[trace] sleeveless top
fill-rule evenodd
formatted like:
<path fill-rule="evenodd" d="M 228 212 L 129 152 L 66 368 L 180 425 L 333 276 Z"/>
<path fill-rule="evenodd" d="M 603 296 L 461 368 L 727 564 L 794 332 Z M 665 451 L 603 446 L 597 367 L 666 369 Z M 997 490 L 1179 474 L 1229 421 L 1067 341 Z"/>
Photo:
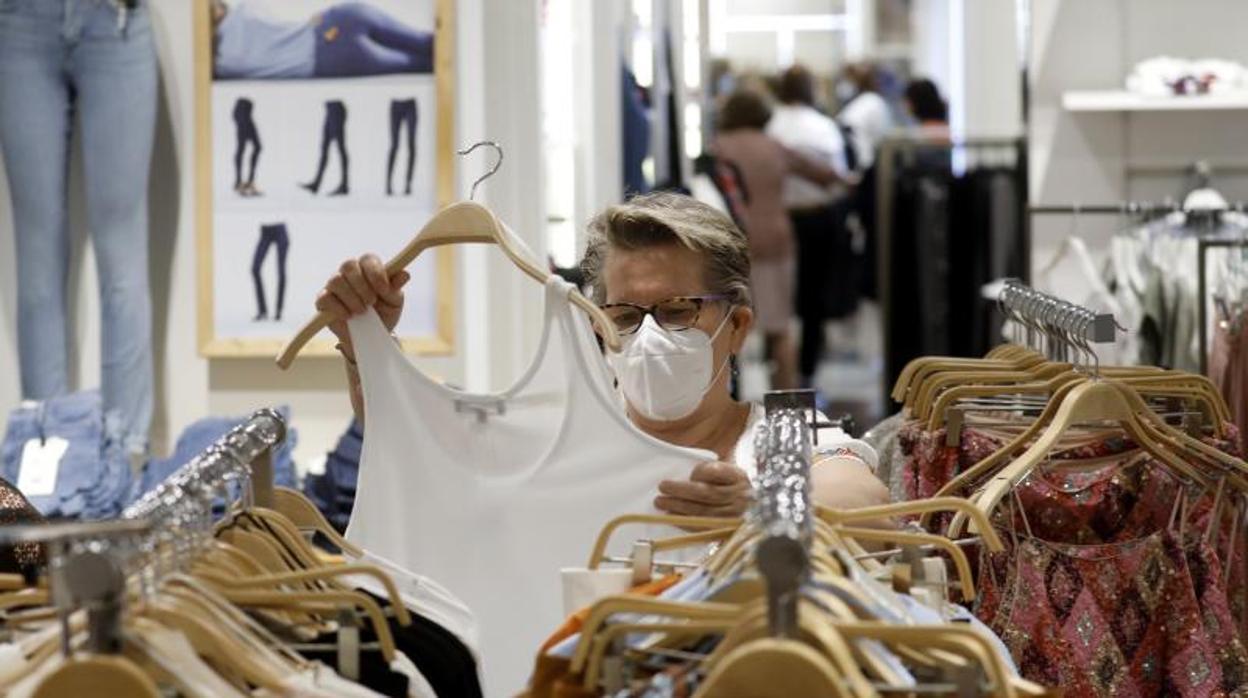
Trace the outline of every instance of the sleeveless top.
<path fill-rule="evenodd" d="M 614 516 L 651 511 L 661 479 L 686 479 L 697 462 L 716 459 L 714 453 L 672 446 L 639 432 L 629 421 L 612 393 L 610 375 L 586 318 L 568 302 L 571 286 L 553 276 L 546 285 L 544 331 L 533 364 L 511 388 L 496 394 L 470 394 L 436 383 L 410 364 L 373 311 L 349 321 L 357 356 L 367 415 L 356 503 L 346 535 L 351 542 L 397 566 L 437 580 L 469 606 L 477 617 L 485 692 L 491 696 L 512 694 L 524 687 L 531 665 L 531 651 L 562 618 L 560 568 L 585 566 L 600 528 Z M 612 536 L 620 544 L 679 533 L 671 528 L 635 527 Z"/>

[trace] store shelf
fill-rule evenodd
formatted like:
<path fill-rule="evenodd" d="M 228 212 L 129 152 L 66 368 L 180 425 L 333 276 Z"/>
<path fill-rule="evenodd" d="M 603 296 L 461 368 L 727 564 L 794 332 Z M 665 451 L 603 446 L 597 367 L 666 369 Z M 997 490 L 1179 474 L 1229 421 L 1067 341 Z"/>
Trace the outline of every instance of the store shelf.
<path fill-rule="evenodd" d="M 1071 91 L 1063 93 L 1062 102 L 1064 109 L 1071 112 L 1119 112 L 1142 111 L 1193 111 L 1216 110 L 1248 110 L 1248 92 L 1224 94 L 1160 97 L 1141 95 L 1123 90 L 1101 91 Z"/>

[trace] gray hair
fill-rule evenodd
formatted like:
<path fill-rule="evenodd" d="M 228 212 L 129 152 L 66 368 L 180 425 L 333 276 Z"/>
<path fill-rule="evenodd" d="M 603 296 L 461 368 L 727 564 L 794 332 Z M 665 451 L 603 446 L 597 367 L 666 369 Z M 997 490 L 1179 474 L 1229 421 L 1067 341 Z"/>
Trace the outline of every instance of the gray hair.
<path fill-rule="evenodd" d="M 611 206 L 593 218 L 588 225 L 586 253 L 581 265 L 587 282 L 591 285 L 593 301 L 600 304 L 605 303 L 607 293 L 602 275 L 603 268 L 610 249 L 630 250 L 665 244 L 679 244 L 700 254 L 704 258 L 703 274 L 711 292 L 728 295 L 734 305 L 749 306 L 753 303 L 750 282 L 750 256 L 746 236 L 729 217 L 712 207 L 688 196 L 664 192 L 635 196 L 625 203 Z"/>

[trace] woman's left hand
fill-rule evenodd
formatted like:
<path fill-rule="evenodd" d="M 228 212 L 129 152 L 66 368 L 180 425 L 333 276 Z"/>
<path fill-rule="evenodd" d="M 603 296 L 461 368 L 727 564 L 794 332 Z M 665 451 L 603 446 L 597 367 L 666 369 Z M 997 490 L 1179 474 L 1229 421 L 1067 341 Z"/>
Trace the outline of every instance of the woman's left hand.
<path fill-rule="evenodd" d="M 743 515 L 751 502 L 753 489 L 748 477 L 745 472 L 733 464 L 715 461 L 708 461 L 697 464 L 688 481 L 664 480 L 659 485 L 660 494 L 654 501 L 656 508 L 671 514 L 689 516 L 737 517 Z"/>

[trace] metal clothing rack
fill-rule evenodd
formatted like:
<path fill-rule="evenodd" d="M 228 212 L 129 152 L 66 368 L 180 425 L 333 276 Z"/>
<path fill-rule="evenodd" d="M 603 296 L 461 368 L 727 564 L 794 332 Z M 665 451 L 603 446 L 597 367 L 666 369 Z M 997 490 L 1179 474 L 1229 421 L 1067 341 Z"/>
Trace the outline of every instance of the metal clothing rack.
<path fill-rule="evenodd" d="M 62 656 L 72 656 L 71 616 L 81 608 L 86 611 L 87 631 L 86 651 L 97 654 L 119 654 L 123 647 L 122 619 L 128 577 L 144 559 L 156 555 L 164 565 L 168 560 L 162 551 L 179 552 L 191 549 L 199 533 L 210 532 L 213 500 L 229 483 L 244 480 L 251 484 L 243 493 L 250 505 L 273 501 L 272 450 L 285 439 L 285 424 L 278 412 L 265 408 L 228 433 L 124 511 L 121 520 L 19 525 L 0 527 L 0 545 L 41 544 L 47 548 L 49 590 L 61 627 L 60 640 Z"/>
<path fill-rule="evenodd" d="M 756 548 L 756 562 L 765 581 L 771 634 L 776 637 L 794 639 L 798 637 L 798 604 L 802 587 L 810 577 L 809 547 L 813 538 L 814 509 L 810 497 L 810 472 L 812 456 L 812 435 L 816 428 L 813 391 L 786 391 L 768 396 L 766 421 L 755 439 L 759 479 L 752 515 L 766 535 Z"/>
<path fill-rule="evenodd" d="M 1050 342 L 1046 349 L 1050 360 L 1065 361 L 1069 359 L 1069 349 L 1081 347 L 1082 343 L 1113 343 L 1118 326 L 1112 314 L 1099 313 L 1049 294 L 1030 288 L 1018 280 L 1010 279 L 1006 283 L 999 297 L 1001 306 L 1022 321 L 1028 332 L 1027 343 L 1034 346 L 1039 336 L 1064 339 L 1069 341 Z"/>
<path fill-rule="evenodd" d="M 70 618 L 78 608 L 86 608 L 88 633 L 86 647 L 88 651 L 100 654 L 118 654 L 122 645 L 121 617 L 125 593 L 125 568 L 139 541 L 153 530 L 152 522 L 143 520 L 118 520 L 86 523 L 26 524 L 0 527 L 0 545 L 41 544 L 46 547 L 50 595 L 61 627 L 60 644 L 62 655 L 67 658 L 72 655 Z"/>
<path fill-rule="evenodd" d="M 1232 202 L 1221 208 L 1187 210 L 1178 202 L 1145 202 L 1125 201 L 1120 203 L 1041 205 L 1028 206 L 1029 215 L 1100 215 L 1137 216 L 1148 218 L 1175 213 L 1183 213 L 1195 216 L 1202 216 L 1211 221 L 1226 213 L 1248 213 L 1248 202 Z M 1248 248 L 1248 239 L 1219 237 L 1200 235 L 1197 239 L 1198 252 L 1197 293 L 1199 298 L 1198 309 L 1199 358 L 1202 375 L 1208 371 L 1208 341 L 1207 332 L 1208 314 L 1207 310 L 1208 276 L 1206 268 L 1207 254 L 1210 249 L 1225 248 Z"/>
<path fill-rule="evenodd" d="M 185 495 L 207 489 L 214 495 L 222 487 L 231 482 L 246 481 L 248 487 L 243 493 L 249 505 L 271 508 L 273 501 L 273 451 L 285 440 L 286 428 L 284 420 L 276 410 L 266 408 L 257 411 L 244 423 L 234 428 L 197 456 L 180 468 L 124 511 L 122 516 L 127 519 L 156 518 L 171 515 Z"/>

